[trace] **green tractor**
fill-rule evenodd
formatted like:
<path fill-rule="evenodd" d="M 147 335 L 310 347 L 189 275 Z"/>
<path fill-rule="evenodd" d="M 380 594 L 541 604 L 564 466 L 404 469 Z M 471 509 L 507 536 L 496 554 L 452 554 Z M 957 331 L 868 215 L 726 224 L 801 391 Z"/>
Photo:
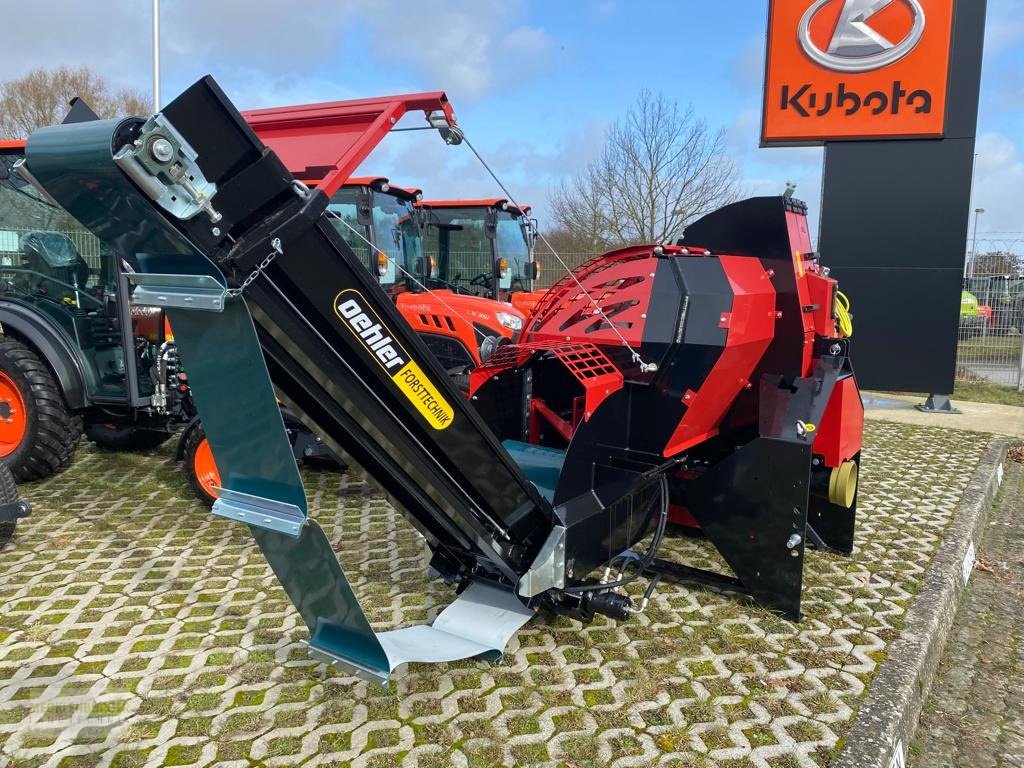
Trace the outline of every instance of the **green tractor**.
<path fill-rule="evenodd" d="M 157 447 L 196 416 L 187 379 L 180 366 L 174 341 L 162 309 L 131 305 L 126 271 L 113 254 L 62 209 L 40 196 L 16 168 L 24 150 L 21 141 L 0 144 L 0 438 L 0 457 L 19 481 L 43 479 L 68 467 L 82 433 L 102 448 L 143 450 Z"/>

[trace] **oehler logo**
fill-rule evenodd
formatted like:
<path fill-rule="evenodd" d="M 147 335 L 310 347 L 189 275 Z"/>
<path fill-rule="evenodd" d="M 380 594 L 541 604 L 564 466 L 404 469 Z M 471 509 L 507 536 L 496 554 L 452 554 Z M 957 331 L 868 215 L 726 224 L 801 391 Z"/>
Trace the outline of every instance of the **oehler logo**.
<path fill-rule="evenodd" d="M 354 298 L 350 298 L 337 306 L 337 312 L 344 319 L 348 321 L 349 325 L 361 339 L 374 353 L 386 369 L 404 366 L 405 361 L 398 353 L 390 336 L 386 335 L 380 322 L 374 323 L 366 312 Z"/>
<path fill-rule="evenodd" d="M 335 296 L 334 306 L 335 312 L 345 326 L 361 343 L 371 357 L 390 377 L 399 391 L 407 398 L 434 429 L 441 430 L 450 426 L 454 416 L 453 410 L 439 391 L 391 333 L 358 291 L 347 289 Z"/>

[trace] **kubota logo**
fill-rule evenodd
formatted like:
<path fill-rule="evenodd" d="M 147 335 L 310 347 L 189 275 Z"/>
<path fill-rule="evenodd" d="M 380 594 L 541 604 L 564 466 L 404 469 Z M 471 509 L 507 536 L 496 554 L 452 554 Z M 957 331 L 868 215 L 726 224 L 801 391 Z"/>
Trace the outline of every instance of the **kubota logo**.
<path fill-rule="evenodd" d="M 762 144 L 811 144 L 829 140 L 887 138 L 936 138 L 944 136 L 954 12 L 958 2 L 970 4 L 973 0 L 768 0 L 769 18 Z"/>
<path fill-rule="evenodd" d="M 803 16 L 798 29 L 798 37 L 805 54 L 818 64 L 834 71 L 846 73 L 862 73 L 882 68 L 901 60 L 916 47 L 924 35 L 926 19 L 920 0 L 816 0 Z M 896 34 L 873 25 L 878 15 L 899 3 L 910 8 L 912 19 L 907 28 Z M 826 8 L 840 2 L 844 4 L 827 45 L 821 46 L 814 29 L 814 21 Z"/>

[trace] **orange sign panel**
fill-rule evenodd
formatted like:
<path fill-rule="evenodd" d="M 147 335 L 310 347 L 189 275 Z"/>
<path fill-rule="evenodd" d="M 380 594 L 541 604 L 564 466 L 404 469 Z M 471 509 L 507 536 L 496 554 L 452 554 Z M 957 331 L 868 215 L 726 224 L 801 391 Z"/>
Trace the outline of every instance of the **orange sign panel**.
<path fill-rule="evenodd" d="M 949 63 L 955 0 L 769 0 L 769 22 L 762 138 L 762 144 L 813 144 L 832 139 L 941 137 L 944 132 Z"/>

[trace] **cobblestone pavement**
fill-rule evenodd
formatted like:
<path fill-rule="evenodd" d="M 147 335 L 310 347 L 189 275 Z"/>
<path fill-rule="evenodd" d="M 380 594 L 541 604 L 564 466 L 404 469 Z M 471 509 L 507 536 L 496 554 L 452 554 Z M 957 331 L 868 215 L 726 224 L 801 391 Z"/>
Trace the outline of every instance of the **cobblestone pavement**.
<path fill-rule="evenodd" d="M 1024 466 L 1010 462 L 1001 495 L 992 513 L 976 565 L 942 659 L 933 689 L 923 712 L 908 762 L 911 768 L 1024 768 Z"/>
<path fill-rule="evenodd" d="M 987 436 L 873 422 L 867 428 L 856 552 L 852 559 L 810 552 L 805 571 L 804 622 L 791 624 L 734 596 L 664 584 L 645 615 L 620 623 L 600 618 L 586 627 L 565 618 L 538 617 L 516 634 L 502 663 L 468 661 L 443 665 L 413 665 L 386 689 L 360 682 L 307 660 L 302 641 L 308 634 L 243 526 L 215 518 L 192 500 L 167 448 L 150 456 L 104 454 L 83 446 L 73 468 L 57 478 L 21 489 L 36 510 L 0 557 L 0 766 L 283 766 L 304 765 L 401 766 L 705 766 L 779 768 L 827 765 L 834 760 L 867 685 L 901 628 L 909 604 L 987 444 Z M 333 541 L 370 619 L 380 629 L 430 620 L 453 598 L 449 590 L 425 578 L 425 551 L 410 528 L 382 499 L 339 496 L 339 476 L 316 472 L 306 477 L 312 510 Z M 668 555 L 708 567 L 717 563 L 706 542 L 672 539 Z"/>

